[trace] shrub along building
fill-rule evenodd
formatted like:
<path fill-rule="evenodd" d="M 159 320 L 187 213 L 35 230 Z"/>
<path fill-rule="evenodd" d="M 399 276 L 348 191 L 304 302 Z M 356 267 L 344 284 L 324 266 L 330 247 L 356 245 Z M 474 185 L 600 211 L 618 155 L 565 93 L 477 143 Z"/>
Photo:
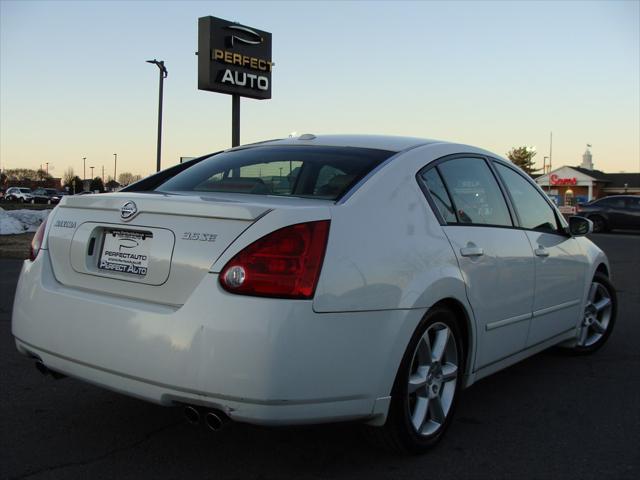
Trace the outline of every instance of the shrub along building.
<path fill-rule="evenodd" d="M 592 154 L 587 146 L 581 166 L 563 166 L 546 174 L 538 176 L 534 179 L 546 193 L 560 206 L 572 206 L 578 203 L 585 203 L 589 201 L 611 195 L 630 194 L 640 195 L 640 173 L 607 173 L 594 169 Z"/>

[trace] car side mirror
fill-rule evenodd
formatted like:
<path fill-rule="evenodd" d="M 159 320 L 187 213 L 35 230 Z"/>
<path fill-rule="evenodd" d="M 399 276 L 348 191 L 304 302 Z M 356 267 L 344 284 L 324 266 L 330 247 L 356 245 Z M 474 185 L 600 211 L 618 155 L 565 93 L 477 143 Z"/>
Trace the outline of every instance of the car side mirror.
<path fill-rule="evenodd" d="M 573 236 L 583 236 L 589 234 L 593 232 L 593 222 L 586 218 L 578 216 L 573 216 L 569 218 L 569 233 Z"/>

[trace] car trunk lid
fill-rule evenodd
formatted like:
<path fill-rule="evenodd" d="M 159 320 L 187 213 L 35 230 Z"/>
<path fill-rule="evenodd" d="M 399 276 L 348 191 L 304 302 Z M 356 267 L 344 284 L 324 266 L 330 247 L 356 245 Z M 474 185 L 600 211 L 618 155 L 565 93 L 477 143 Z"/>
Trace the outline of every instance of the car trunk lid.
<path fill-rule="evenodd" d="M 271 210 L 269 206 L 194 195 L 178 195 L 143 193 L 117 193 L 63 198 L 52 220 L 47 242 L 54 273 L 59 282 L 70 287 L 177 306 L 184 304 L 214 262 L 237 237 L 258 219 Z"/>

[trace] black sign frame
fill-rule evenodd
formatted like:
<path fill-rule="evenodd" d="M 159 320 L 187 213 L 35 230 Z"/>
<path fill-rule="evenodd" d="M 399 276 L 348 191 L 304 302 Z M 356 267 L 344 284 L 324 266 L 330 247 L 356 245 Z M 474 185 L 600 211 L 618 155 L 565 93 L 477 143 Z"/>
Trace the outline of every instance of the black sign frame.
<path fill-rule="evenodd" d="M 272 84 L 272 33 L 211 16 L 198 18 L 198 89 L 262 100 L 271 98 Z"/>

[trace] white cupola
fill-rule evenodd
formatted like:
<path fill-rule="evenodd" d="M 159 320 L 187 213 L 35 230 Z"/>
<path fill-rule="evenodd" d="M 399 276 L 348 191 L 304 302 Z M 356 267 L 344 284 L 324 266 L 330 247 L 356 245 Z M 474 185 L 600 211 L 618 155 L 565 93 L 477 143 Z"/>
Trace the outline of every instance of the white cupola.
<path fill-rule="evenodd" d="M 588 144 L 585 152 L 582 157 L 583 159 L 581 164 L 580 167 L 585 169 L 592 170 L 594 169 L 593 164 L 592 158 L 592 154 L 590 150 L 591 146 L 592 145 Z"/>

